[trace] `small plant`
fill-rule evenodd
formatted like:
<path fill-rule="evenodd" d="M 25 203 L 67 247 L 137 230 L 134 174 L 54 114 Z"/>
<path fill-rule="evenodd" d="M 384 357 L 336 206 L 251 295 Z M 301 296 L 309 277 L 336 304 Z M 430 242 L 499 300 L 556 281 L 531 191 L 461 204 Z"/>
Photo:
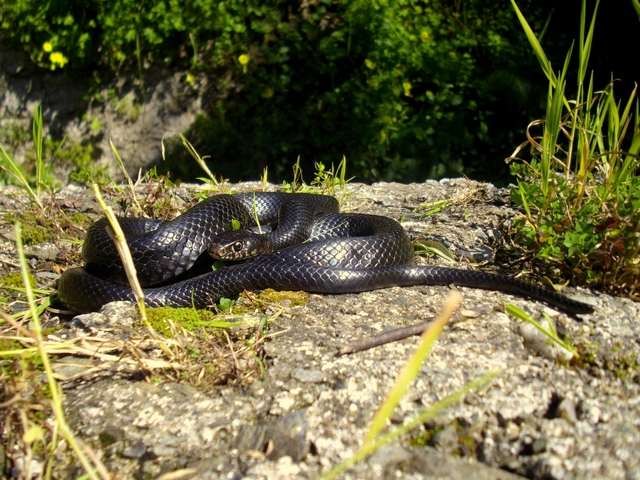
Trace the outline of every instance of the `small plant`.
<path fill-rule="evenodd" d="M 162 139 L 162 153 L 163 161 L 165 158 L 165 138 L 173 136 L 178 136 L 186 150 L 197 163 L 202 170 L 207 174 L 208 178 L 203 177 L 199 177 L 198 180 L 213 186 L 219 189 L 224 189 L 225 179 L 221 178 L 218 180 L 208 167 L 205 161 L 208 157 L 206 156 L 200 156 L 194 147 L 186 138 L 182 133 L 166 133 Z"/>
<path fill-rule="evenodd" d="M 25 189 L 29 196 L 41 211 L 45 211 L 40 199 L 41 190 L 44 185 L 45 169 L 43 158 L 43 143 L 42 128 L 43 124 L 42 115 L 42 109 L 39 104 L 35 109 L 33 121 L 33 137 L 35 161 L 35 178 L 33 182 L 36 190 L 32 189 L 29 175 L 22 166 L 15 162 L 2 146 L 0 146 L 0 152 L 2 157 L 2 161 L 0 167 L 11 176 Z"/>
<path fill-rule="evenodd" d="M 545 328 L 542 324 L 535 320 L 523 310 L 509 303 L 505 308 L 505 312 L 521 320 L 529 323 L 534 326 L 550 339 L 550 341 L 558 345 L 568 352 L 572 356 L 578 358 L 579 356 L 576 348 L 572 345 L 570 341 L 561 339 L 558 334 L 550 317 L 545 313 L 543 313 L 547 322 L 548 328 Z"/>
<path fill-rule="evenodd" d="M 518 186 L 511 191 L 513 201 L 524 209 L 524 215 L 514 220 L 516 240 L 533 250 L 535 259 L 543 260 L 547 266 L 542 273 L 556 282 L 571 281 L 638 299 L 640 282 L 640 178 L 637 173 L 640 166 L 640 117 L 635 88 L 626 102 L 622 103 L 615 99 L 613 81 L 600 91 L 594 91 L 593 75 L 586 84 L 587 68 L 599 0 L 595 6 L 590 25 L 586 32 L 586 1 L 582 2 L 578 56 L 577 90 L 574 99 L 565 96 L 567 71 L 572 52 L 568 52 L 562 71 L 556 75 L 537 39 L 515 3 L 510 0 L 549 82 L 546 120 L 532 121 L 527 130 L 527 139 L 506 161 L 519 160 L 511 164 L 511 172 L 518 177 Z M 527 161 L 515 157 L 526 147 L 530 147 L 531 159 Z M 541 126 L 543 132 L 537 136 L 532 130 Z"/>
<path fill-rule="evenodd" d="M 319 193 L 332 196 L 339 192 L 339 199 L 342 204 L 347 194 L 346 186 L 353 178 L 346 178 L 346 158 L 343 157 L 337 168 L 332 164 L 330 169 L 327 169 L 323 163 L 319 162 L 314 163 L 316 170 L 314 174 L 314 179 L 308 184 L 304 181 L 300 164 L 300 156 L 293 167 L 293 178 L 291 182 L 283 181 L 282 190 L 286 192 L 297 193 Z"/>

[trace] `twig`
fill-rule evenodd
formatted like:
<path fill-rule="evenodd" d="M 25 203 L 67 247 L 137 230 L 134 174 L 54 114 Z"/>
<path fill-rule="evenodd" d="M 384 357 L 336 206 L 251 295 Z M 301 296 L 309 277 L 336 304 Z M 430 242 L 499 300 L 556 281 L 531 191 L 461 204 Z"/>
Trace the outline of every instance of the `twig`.
<path fill-rule="evenodd" d="M 359 339 L 352 341 L 340 349 L 337 355 L 345 355 L 366 350 L 389 343 L 401 340 L 413 336 L 421 335 L 429 324 L 435 319 L 430 317 L 428 320 L 412 325 L 388 331 L 369 337 Z"/>
<path fill-rule="evenodd" d="M 233 356 L 236 369 L 239 371 L 241 370 L 239 364 L 235 351 L 234 351 L 232 343 L 230 337 L 226 329 L 222 331 L 225 335 L 232 355 Z"/>

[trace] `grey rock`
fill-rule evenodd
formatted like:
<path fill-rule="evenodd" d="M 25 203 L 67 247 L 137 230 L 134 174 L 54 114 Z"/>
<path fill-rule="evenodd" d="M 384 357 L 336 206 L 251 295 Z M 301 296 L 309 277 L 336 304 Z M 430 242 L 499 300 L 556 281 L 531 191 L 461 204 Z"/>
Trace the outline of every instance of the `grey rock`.
<path fill-rule="evenodd" d="M 127 302 L 113 302 L 103 306 L 99 312 L 78 315 L 73 318 L 71 325 L 75 327 L 80 331 L 103 337 L 119 337 L 126 334 L 131 331 L 135 323 L 139 321 L 137 310 L 134 304 Z"/>
<path fill-rule="evenodd" d="M 521 322 L 519 325 L 519 332 L 523 338 L 524 345 L 533 351 L 551 360 L 560 360 L 567 362 L 573 358 L 574 354 L 569 350 L 555 342 L 546 334 L 534 325 L 527 322 Z M 546 330 L 550 332 L 550 321 L 544 318 L 538 320 L 539 325 Z"/>
<path fill-rule="evenodd" d="M 413 463 L 413 467 L 427 478 L 434 478 L 452 480 L 467 480 L 471 479 L 484 480 L 515 480 L 523 478 L 505 471 L 489 467 L 479 463 L 458 458 L 445 454 L 429 447 L 425 447 L 418 451 L 414 452 Z"/>
<path fill-rule="evenodd" d="M 309 451 L 309 444 L 306 438 L 307 424 L 305 419 L 306 409 L 301 409 L 274 422 L 264 423 L 257 425 L 242 425 L 239 430 L 239 434 L 235 446 L 238 451 L 243 452 L 253 450 L 265 453 L 266 457 L 272 459 L 278 459 L 284 456 L 289 456 L 294 461 L 299 462 Z"/>
<path fill-rule="evenodd" d="M 448 453 L 453 453 L 458 450 L 460 446 L 458 434 L 455 425 L 448 425 L 433 436 L 430 442 L 430 445 L 443 452 Z"/>
<path fill-rule="evenodd" d="M 292 377 L 304 383 L 320 383 L 324 381 L 325 377 L 323 371 L 297 368 L 292 371 Z"/>
<path fill-rule="evenodd" d="M 147 446 L 141 441 L 139 441 L 124 450 L 121 455 L 126 458 L 137 459 L 142 457 L 147 451 Z"/>
<path fill-rule="evenodd" d="M 60 358 L 52 365 L 54 372 L 64 379 L 68 379 L 75 376 L 83 373 L 95 362 L 89 358 L 69 355 Z"/>
<path fill-rule="evenodd" d="M 373 453 L 369 459 L 368 462 L 377 474 L 376 476 L 384 476 L 382 477 L 392 476 L 393 470 L 404 470 L 410 465 L 413 460 L 411 452 L 401 446 L 388 444 L 382 447 Z"/>
<path fill-rule="evenodd" d="M 565 398 L 560 403 L 558 406 L 557 416 L 566 420 L 572 423 L 576 423 L 578 421 L 576 411 L 576 407 L 574 403 L 570 400 Z"/>
<path fill-rule="evenodd" d="M 421 286 L 342 295 L 311 295 L 307 305 L 288 309 L 270 324 L 270 332 L 281 332 L 264 342 L 265 377 L 246 388 L 220 384 L 204 390 L 179 383 L 155 383 L 105 372 L 63 383 L 66 416 L 76 435 L 97 450 L 114 476 L 125 478 L 158 475 L 179 468 L 194 468 L 202 478 L 318 478 L 359 449 L 374 415 L 419 341 L 411 338 L 355 354 L 336 357 L 336 352 L 348 341 L 427 320 L 438 313 L 451 287 L 447 286 Z M 459 315 L 445 328 L 392 417 L 391 429 L 489 371 L 501 370 L 499 377 L 428 422 L 427 428 L 445 428 L 438 443 L 456 455 L 417 445 L 411 439 L 422 434 L 420 429 L 393 441 L 345 474 L 343 478 L 516 478 L 515 474 L 535 479 L 637 478 L 640 467 L 640 386 L 636 359 L 640 353 L 640 306 L 631 300 L 569 288 L 566 292 L 595 304 L 595 312 L 577 320 L 551 311 L 555 327 L 579 348 L 583 363 L 561 364 L 556 353 L 547 356 L 531 349 L 520 331 L 521 323 L 502 312 L 503 303 L 514 303 L 540 321 L 544 308 L 541 303 L 497 292 L 458 287 L 463 296 L 462 311 L 476 311 L 486 305 L 478 315 Z M 410 235 L 436 236 L 457 248 L 476 250 L 477 244 L 495 250 L 497 236 L 487 233 L 519 213 L 504 203 L 495 202 L 505 191 L 463 179 L 407 185 L 394 184 L 350 185 L 345 208 L 404 219 Z M 135 306 L 108 306 L 96 317 L 77 316 L 77 328 L 55 334 L 68 336 L 65 341 L 84 335 L 127 340 L 138 324 Z M 414 209 L 422 202 L 461 197 L 472 194 L 475 203 L 455 203 L 438 215 L 422 218 Z M 446 264 L 438 258 L 420 259 L 421 264 Z M 78 192 L 64 190 L 59 194 L 71 201 Z M 184 187 L 175 195 L 187 199 L 191 188 Z M 465 261 L 456 266 L 471 269 Z"/>
<path fill-rule="evenodd" d="M 25 246 L 24 251 L 27 258 L 31 259 L 35 258 L 41 260 L 52 261 L 57 258 L 61 251 L 59 247 L 55 243 L 51 242 L 47 242 L 45 243 L 37 244 L 35 245 Z"/>

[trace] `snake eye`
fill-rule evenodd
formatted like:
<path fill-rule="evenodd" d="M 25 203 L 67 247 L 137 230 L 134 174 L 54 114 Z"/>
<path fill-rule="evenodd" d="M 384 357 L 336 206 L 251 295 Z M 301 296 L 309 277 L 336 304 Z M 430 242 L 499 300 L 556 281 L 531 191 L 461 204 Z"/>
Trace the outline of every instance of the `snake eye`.
<path fill-rule="evenodd" d="M 234 252 L 241 252 L 243 249 L 243 244 L 240 242 L 238 242 L 234 244 L 233 247 Z"/>

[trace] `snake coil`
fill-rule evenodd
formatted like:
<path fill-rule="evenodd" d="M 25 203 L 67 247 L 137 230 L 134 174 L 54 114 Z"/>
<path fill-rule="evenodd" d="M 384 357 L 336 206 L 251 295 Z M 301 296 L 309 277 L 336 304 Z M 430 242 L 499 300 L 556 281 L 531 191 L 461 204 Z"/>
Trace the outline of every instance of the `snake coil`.
<path fill-rule="evenodd" d="M 338 214 L 338 202 L 333 197 L 307 194 L 258 193 L 214 196 L 198 204 L 171 222 L 128 219 L 120 219 L 144 290 L 147 306 L 161 306 L 211 308 L 223 297 L 233 297 L 245 290 L 300 290 L 325 294 L 354 293 L 395 286 L 434 285 L 454 285 L 500 291 L 537 299 L 570 313 L 589 313 L 592 307 L 546 288 L 504 275 L 450 268 L 412 265 L 413 251 L 410 239 L 399 223 L 387 217 L 361 214 Z M 104 219 L 90 227 L 83 249 L 85 268 L 70 268 L 61 276 L 58 287 L 58 298 L 75 312 L 95 311 L 108 302 L 120 300 L 136 301 L 128 285 Z M 278 224 L 267 236 L 273 252 L 225 268 L 171 283 L 174 278 L 181 279 L 204 257 L 214 240 L 236 220 L 243 228 L 251 226 L 256 216 L 261 224 Z"/>

